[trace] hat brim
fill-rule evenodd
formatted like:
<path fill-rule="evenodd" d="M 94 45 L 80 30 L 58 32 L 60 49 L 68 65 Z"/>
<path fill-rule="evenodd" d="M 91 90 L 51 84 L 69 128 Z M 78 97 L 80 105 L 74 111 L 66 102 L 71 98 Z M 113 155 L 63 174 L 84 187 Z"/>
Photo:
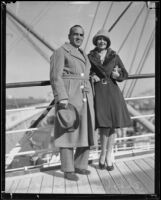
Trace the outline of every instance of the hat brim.
<path fill-rule="evenodd" d="M 77 129 L 79 125 L 79 114 L 77 110 L 74 105 L 73 105 L 69 103 L 67 107 L 68 108 L 63 108 L 58 106 L 58 108 L 56 116 L 59 124 L 61 128 L 62 128 L 68 132 L 69 132 L 73 131 Z M 64 112 L 70 112 L 71 116 L 73 114 L 75 115 L 75 119 L 74 120 L 69 122 L 68 119 L 66 122 L 65 119 L 62 115 Z"/>

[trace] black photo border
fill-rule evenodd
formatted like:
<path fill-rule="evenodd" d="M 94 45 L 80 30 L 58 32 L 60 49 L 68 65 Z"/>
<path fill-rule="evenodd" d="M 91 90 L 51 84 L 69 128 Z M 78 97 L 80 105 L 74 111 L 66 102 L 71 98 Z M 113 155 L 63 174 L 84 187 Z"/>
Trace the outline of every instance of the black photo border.
<path fill-rule="evenodd" d="M 127 199 L 134 200 L 132 199 L 159 200 L 160 198 L 160 133 L 160 103 L 160 58 L 160 2 L 155 0 L 156 18 L 156 33 L 155 57 L 155 63 L 156 61 L 155 68 L 155 128 L 156 132 L 155 137 L 155 194 L 138 195 L 130 194 L 132 195 L 124 194 L 95 194 L 22 194 L 14 193 L 16 194 L 5 193 L 5 126 L 6 118 L 5 120 L 6 98 L 6 52 L 6 9 L 7 3 L 13 3 L 17 1 L 1 1 L 1 94 L 1 132 L 1 188 L 1 199 L 29 199 L 43 199 L 45 200 L 50 199 L 54 200 L 61 199 L 71 199 L 69 200 L 78 199 L 106 199 Z"/>

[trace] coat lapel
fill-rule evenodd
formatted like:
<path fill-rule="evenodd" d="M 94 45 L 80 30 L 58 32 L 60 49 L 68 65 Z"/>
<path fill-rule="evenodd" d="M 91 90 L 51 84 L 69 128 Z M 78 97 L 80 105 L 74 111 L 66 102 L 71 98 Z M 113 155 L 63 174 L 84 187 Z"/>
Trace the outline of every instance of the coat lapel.
<path fill-rule="evenodd" d="M 75 57 L 80 60 L 86 64 L 86 59 L 85 54 L 80 48 L 80 51 L 78 50 L 69 43 L 65 43 L 63 46 L 63 48 L 67 51 L 74 57 Z"/>

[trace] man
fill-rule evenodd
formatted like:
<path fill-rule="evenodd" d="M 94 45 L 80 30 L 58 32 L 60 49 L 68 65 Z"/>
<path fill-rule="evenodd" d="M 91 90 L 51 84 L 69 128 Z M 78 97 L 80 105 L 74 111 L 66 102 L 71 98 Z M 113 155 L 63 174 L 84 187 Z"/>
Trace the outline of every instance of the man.
<path fill-rule="evenodd" d="M 89 81 L 89 75 L 91 66 L 87 56 L 80 48 L 82 44 L 84 37 L 84 30 L 80 25 L 76 25 L 72 27 L 71 26 L 68 37 L 70 42 L 65 44 L 55 51 L 51 57 L 50 80 L 54 96 L 56 102 L 55 107 L 55 115 L 57 116 L 55 119 L 54 140 L 55 146 L 60 148 L 61 169 L 64 173 L 64 177 L 67 179 L 77 181 L 78 179 L 77 173 L 87 175 L 91 172 L 87 170 L 88 166 L 88 162 L 90 146 L 96 145 L 96 140 L 94 132 L 94 117 L 93 98 L 91 85 Z M 77 121 L 79 125 L 71 131 L 65 130 L 60 122 L 64 116 L 58 117 L 58 112 L 60 107 L 67 108 L 69 104 L 74 106 L 78 113 L 79 118 Z"/>

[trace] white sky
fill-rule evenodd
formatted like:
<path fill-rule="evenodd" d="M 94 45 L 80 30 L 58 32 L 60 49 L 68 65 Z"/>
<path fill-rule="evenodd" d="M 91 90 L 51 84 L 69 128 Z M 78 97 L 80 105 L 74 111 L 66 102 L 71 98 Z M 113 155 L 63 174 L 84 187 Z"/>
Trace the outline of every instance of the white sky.
<path fill-rule="evenodd" d="M 86 47 L 85 51 L 87 53 L 93 48 L 92 39 L 95 34 L 103 25 L 105 22 L 105 28 L 109 29 L 121 13 L 130 2 L 123 1 L 119 2 L 101 1 L 84 2 L 84 4 L 72 4 L 75 2 L 67 1 L 19 1 L 15 3 L 6 4 L 8 9 L 37 33 L 55 49 L 62 45 L 64 42 L 68 41 L 68 32 L 70 27 L 76 24 L 79 24 L 83 26 L 85 30 L 85 39 L 82 48 Z M 136 54 L 132 70 L 130 74 L 134 74 L 140 63 L 147 49 L 149 49 L 149 53 L 146 57 L 141 74 L 150 73 L 155 73 L 155 36 L 150 47 L 146 48 L 153 30 L 155 34 L 155 10 L 148 10 L 144 2 L 134 2 L 112 30 L 110 34 L 111 40 L 111 48 L 118 51 L 124 40 L 126 40 L 119 54 L 122 59 L 126 69 L 129 71 L 135 52 L 140 35 L 141 34 L 141 39 Z M 34 81 L 49 80 L 49 75 L 50 63 L 40 54 L 43 54 L 48 60 L 52 54 L 52 51 L 50 50 L 29 33 L 20 25 L 16 26 L 13 20 L 6 13 L 6 79 L 7 83 L 20 82 Z M 27 97 L 29 96 L 47 98 L 51 90 L 50 86 L 42 86 L 40 87 L 35 87 L 12 89 L 7 89 L 6 94 L 15 97 Z M 154 86 L 155 78 L 138 80 L 133 93 L 133 96 L 138 96 L 141 92 L 152 89 L 154 93 L 155 84 Z M 86 46 L 88 36 L 95 13 L 96 16 L 88 42 Z M 133 24 L 143 6 L 145 6 L 138 20 L 134 26 Z M 37 51 L 29 40 L 30 38 L 34 43 L 41 50 Z M 132 26 L 133 27 L 128 37 L 127 34 Z M 109 13 L 108 18 L 106 22 L 105 21 L 108 11 Z M 109 12 L 111 3 L 113 3 L 111 11 Z M 127 88 L 131 81 L 127 80 Z M 120 85 L 121 89 L 125 83 L 121 83 Z M 145 26 L 143 25 L 146 18 L 147 20 Z M 20 27 L 24 32 L 23 34 L 20 30 Z M 142 34 L 141 33 L 143 26 L 144 28 Z M 97 14 L 96 11 L 97 6 L 98 8 Z"/>

